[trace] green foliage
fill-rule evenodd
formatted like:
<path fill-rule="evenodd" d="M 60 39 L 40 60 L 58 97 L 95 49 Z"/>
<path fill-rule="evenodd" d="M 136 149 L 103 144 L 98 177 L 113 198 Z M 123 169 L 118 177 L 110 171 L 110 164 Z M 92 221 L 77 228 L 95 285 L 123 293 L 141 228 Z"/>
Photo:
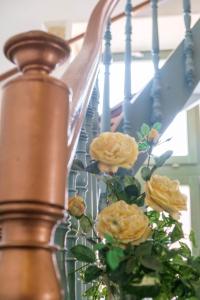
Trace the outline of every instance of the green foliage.
<path fill-rule="evenodd" d="M 96 175 L 101 173 L 98 167 L 98 162 L 94 161 L 96 162 L 93 162 L 87 166 L 85 170 L 89 173 L 93 174 L 97 174 Z"/>
<path fill-rule="evenodd" d="M 87 283 L 91 282 L 91 281 L 96 279 L 101 275 L 103 271 L 95 265 L 92 265 L 90 266 L 85 270 L 84 275 L 84 282 Z"/>
<path fill-rule="evenodd" d="M 90 248 L 86 246 L 82 245 L 77 245 L 70 249 L 70 250 L 74 257 L 78 260 L 82 262 L 94 263 L 96 260 L 95 254 L 93 250 Z"/>
<path fill-rule="evenodd" d="M 146 166 L 142 168 L 141 171 L 141 175 L 144 181 L 148 181 L 150 179 L 151 175 L 151 169 L 148 167 Z"/>
<path fill-rule="evenodd" d="M 149 132 L 150 134 L 150 129 L 149 125 L 148 125 L 145 123 L 143 123 L 140 130 L 143 137 L 144 136 L 148 136 Z"/>
<path fill-rule="evenodd" d="M 93 225 L 93 221 L 91 217 L 89 216 L 84 215 L 79 219 L 80 229 L 81 229 L 83 233 L 88 233 L 92 231 Z"/>
<path fill-rule="evenodd" d="M 146 297 L 155 300 L 195 300 L 200 299 L 200 257 L 193 257 L 190 249 L 183 241 L 184 236 L 182 225 L 179 221 L 175 220 L 166 212 L 162 213 L 152 210 L 144 206 L 145 192 L 143 192 L 141 184 L 135 176 L 130 175 L 131 173 L 120 172 L 114 175 L 97 176 L 106 183 L 106 197 L 108 205 L 120 200 L 124 200 L 127 204 L 135 204 L 144 209 L 145 213 L 149 220 L 149 224 L 151 228 L 151 234 L 146 241 L 137 245 L 129 244 L 122 244 L 115 238 L 109 234 L 105 234 L 104 239 L 99 239 L 94 229 L 94 221 L 86 216 L 82 216 L 79 221 L 80 225 L 80 232 L 85 235 L 91 246 L 78 245 L 72 248 L 71 252 L 76 259 L 87 264 L 81 268 L 81 276 L 84 282 L 91 284 L 83 296 L 90 300 L 112 299 L 111 295 L 117 297 L 121 294 L 121 299 L 125 299 L 125 295 L 129 295 L 131 300 L 141 300 Z M 148 137 L 152 128 L 156 129 L 159 132 L 161 128 L 161 124 L 157 122 L 151 127 L 144 123 L 137 134 L 138 136 L 139 150 L 146 152 L 148 157 L 147 164 L 141 170 L 141 176 L 144 181 L 148 181 L 156 170 L 164 165 L 171 156 L 173 151 L 167 151 L 159 157 L 153 157 L 152 152 L 154 146 L 154 141 L 149 141 Z M 98 162 L 93 162 L 84 169 L 88 172 L 99 175 Z M 75 170 L 83 171 L 84 166 L 80 162 L 75 160 L 73 166 Z M 195 236 L 192 230 L 190 234 L 190 239 L 193 245 L 196 246 Z M 90 236 L 92 229 L 94 234 Z"/>
<path fill-rule="evenodd" d="M 108 264 L 109 267 L 113 270 L 117 269 L 117 268 L 119 265 L 124 256 L 123 249 L 119 248 L 120 247 L 116 247 L 112 249 L 107 252 L 106 256 L 106 260 Z"/>
<path fill-rule="evenodd" d="M 136 204 L 139 206 L 143 206 L 144 204 L 144 196 L 141 192 L 141 185 L 139 181 L 133 176 L 125 175 L 127 176 L 118 176 L 114 175 L 111 177 L 105 177 L 104 179 L 106 183 L 107 187 L 107 197 L 110 202 L 115 202 L 119 200 L 123 200 L 129 204 Z"/>
<path fill-rule="evenodd" d="M 182 300 L 189 300 L 200 299 L 200 257 L 193 257 L 189 248 L 186 244 L 182 242 L 183 234 L 181 223 L 174 219 L 166 213 L 160 213 L 152 210 L 146 213 L 153 229 L 152 238 L 143 243 L 134 246 L 130 244 L 123 248 L 117 240 L 110 235 L 106 235 L 104 240 L 95 244 L 93 250 L 85 246 L 76 246 L 72 248 L 72 252 L 76 258 L 89 264 L 83 272 L 84 283 L 92 283 L 92 287 L 86 291 L 85 296 L 89 299 L 100 299 L 106 296 L 108 292 L 107 285 L 109 281 L 111 291 L 116 293 L 119 287 L 126 295 L 133 295 L 135 300 L 141 300 L 145 297 L 150 297 L 155 300 L 170 300 L 174 298 Z M 98 254 L 96 257 L 95 250 Z M 177 244 L 174 248 L 175 243 Z"/>
<path fill-rule="evenodd" d="M 182 224 L 178 222 L 176 222 L 174 227 L 171 233 L 170 232 L 171 242 L 173 243 L 177 241 L 178 241 L 184 237 L 183 231 L 182 228 Z"/>
<path fill-rule="evenodd" d="M 142 141 L 144 142 L 140 142 L 138 147 L 139 149 L 139 151 L 147 151 L 149 148 L 150 147 L 148 141 Z"/>
<path fill-rule="evenodd" d="M 95 282 L 88 290 L 87 288 L 87 291 L 82 295 L 87 298 L 85 299 L 92 300 L 100 300 L 105 299 L 106 296 L 107 298 L 107 290 L 106 288 L 101 286 L 101 284 Z"/>
<path fill-rule="evenodd" d="M 77 159 L 73 159 L 75 160 L 73 161 L 71 169 L 74 170 L 80 171 L 84 171 L 85 169 L 85 167 L 83 163 L 81 163 L 83 162 Z"/>
<path fill-rule="evenodd" d="M 142 125 L 139 132 L 137 132 L 138 141 L 138 145 L 139 151 L 144 151 L 151 152 L 152 148 L 152 147 L 154 143 L 153 141 L 149 141 L 148 138 L 149 135 L 152 128 L 156 129 L 159 132 L 161 128 L 161 124 L 158 122 L 157 122 L 151 127 L 145 123 L 143 124 Z"/>
<path fill-rule="evenodd" d="M 142 299 L 146 297 L 150 298 L 151 297 L 155 297 L 159 295 L 160 291 L 160 285 L 158 284 L 151 285 L 147 285 L 139 284 L 141 285 L 133 284 L 128 286 L 124 289 L 129 293 L 127 294 L 132 294 L 138 297 L 136 298 L 138 299 Z"/>
<path fill-rule="evenodd" d="M 157 122 L 153 124 L 152 128 L 156 129 L 159 133 L 160 131 L 162 127 L 162 126 L 160 122 Z"/>

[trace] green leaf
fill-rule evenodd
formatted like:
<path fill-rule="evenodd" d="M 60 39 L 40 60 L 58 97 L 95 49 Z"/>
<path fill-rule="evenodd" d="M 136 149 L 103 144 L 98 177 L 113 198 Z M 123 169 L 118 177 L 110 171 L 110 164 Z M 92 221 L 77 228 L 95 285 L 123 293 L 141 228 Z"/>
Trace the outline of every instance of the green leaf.
<path fill-rule="evenodd" d="M 147 215 L 151 222 L 152 223 L 157 223 L 158 222 L 160 217 L 160 213 L 156 211 L 151 211 L 147 212 Z"/>
<path fill-rule="evenodd" d="M 128 203 L 131 204 L 136 204 L 136 205 L 141 207 L 144 206 L 145 198 L 145 193 L 142 194 L 137 197 L 131 197 Z"/>
<path fill-rule="evenodd" d="M 147 136 L 148 135 L 150 131 L 150 127 L 145 123 L 141 126 L 141 129 L 140 130 L 143 136 Z"/>
<path fill-rule="evenodd" d="M 141 185 L 139 181 L 135 178 L 132 176 L 125 176 L 124 179 L 124 184 L 126 193 L 131 196 L 139 196 L 141 191 Z"/>
<path fill-rule="evenodd" d="M 197 246 L 196 241 L 195 234 L 194 230 L 191 230 L 189 236 L 190 241 L 192 242 L 192 246 L 196 248 Z"/>
<path fill-rule="evenodd" d="M 162 270 L 162 264 L 161 262 L 157 257 L 149 255 L 145 255 L 147 256 L 141 256 L 140 259 L 141 264 L 145 267 L 149 269 L 151 269 L 158 272 Z"/>
<path fill-rule="evenodd" d="M 145 150 L 149 149 L 150 146 L 149 145 L 147 141 L 145 141 L 138 144 L 139 151 L 147 151 Z"/>
<path fill-rule="evenodd" d="M 79 220 L 80 225 L 81 229 L 84 233 L 89 233 L 92 229 L 93 226 L 92 225 L 93 221 L 91 220 L 90 219 L 88 216 L 83 215 Z"/>
<path fill-rule="evenodd" d="M 82 262 L 86 262 L 91 263 L 95 262 L 96 258 L 95 256 L 95 252 L 90 248 L 86 246 L 82 245 L 77 245 L 70 249 L 70 250 L 74 257 L 78 260 Z"/>
<path fill-rule="evenodd" d="M 162 293 L 158 295 L 155 299 L 156 300 L 169 300 L 169 296 L 165 293 Z"/>
<path fill-rule="evenodd" d="M 200 256 L 196 257 L 192 257 L 191 260 L 191 265 L 195 270 L 196 271 L 200 274 Z"/>
<path fill-rule="evenodd" d="M 84 279 L 85 283 L 91 282 L 91 281 L 96 279 L 97 278 L 101 275 L 103 271 L 101 269 L 94 265 L 90 266 L 85 270 L 84 276 Z"/>
<path fill-rule="evenodd" d="M 85 297 L 89 297 L 86 299 L 91 299 L 91 297 L 96 297 L 96 296 L 98 292 L 98 286 L 99 285 L 95 284 L 93 286 L 86 290 L 84 294 L 82 295 Z"/>
<path fill-rule="evenodd" d="M 185 243 L 179 242 L 181 246 L 179 250 L 180 254 L 185 257 L 187 258 L 191 256 L 191 250 L 190 249 Z"/>
<path fill-rule="evenodd" d="M 145 166 L 145 168 L 144 166 L 141 170 L 141 175 L 144 181 L 148 181 L 149 180 L 151 176 L 151 172 L 150 168 Z"/>
<path fill-rule="evenodd" d="M 80 171 L 84 171 L 85 169 L 85 167 L 81 160 L 77 159 L 73 159 L 75 160 L 73 161 L 71 169 L 74 170 Z"/>
<path fill-rule="evenodd" d="M 133 294 L 134 295 L 139 297 L 136 299 L 150 298 L 158 296 L 160 292 L 160 287 L 157 283 L 157 285 L 130 285 L 125 288 L 125 289 L 129 294 Z"/>
<path fill-rule="evenodd" d="M 143 243 L 136 247 L 135 254 L 137 257 L 146 256 L 151 256 L 153 244 L 151 241 L 146 241 L 148 242 Z"/>
<path fill-rule="evenodd" d="M 136 197 L 140 195 L 140 187 L 139 189 L 137 185 L 130 185 L 126 187 L 125 188 L 125 192 L 130 196 L 136 196 Z"/>
<path fill-rule="evenodd" d="M 112 270 L 116 270 L 119 265 L 121 261 L 124 256 L 123 250 L 120 248 L 115 248 L 107 252 L 106 257 L 107 262 L 109 266 Z"/>
<path fill-rule="evenodd" d="M 199 280 L 195 282 L 192 282 L 192 286 L 193 286 L 195 290 L 195 294 L 197 295 L 194 295 L 198 298 L 196 299 L 200 299 L 200 280 Z"/>
<path fill-rule="evenodd" d="M 138 180 L 133 176 L 127 175 L 125 175 L 123 179 L 123 176 L 122 178 L 124 182 L 124 186 L 126 187 L 130 185 L 135 185 L 135 184 L 139 186 L 140 186 L 140 184 Z"/>
<path fill-rule="evenodd" d="M 134 268 L 137 263 L 137 261 L 136 257 L 130 257 L 127 262 L 126 265 L 126 269 L 125 270 L 127 274 L 133 273 L 132 272 Z"/>
<path fill-rule="evenodd" d="M 157 168 L 163 166 L 166 161 L 172 156 L 173 152 L 174 151 L 168 150 L 159 157 L 154 157 L 155 163 L 155 164 Z"/>
<path fill-rule="evenodd" d="M 85 170 L 89 173 L 96 174 L 100 174 L 101 173 L 98 167 L 98 162 L 96 161 L 94 162 L 93 162 L 87 166 Z"/>
<path fill-rule="evenodd" d="M 108 242 L 112 244 L 116 241 L 115 240 L 111 235 L 107 234 L 105 234 L 104 237 L 106 240 Z"/>
<path fill-rule="evenodd" d="M 172 232 L 170 234 L 172 244 L 173 243 L 177 241 L 178 241 L 184 237 L 183 231 L 182 228 L 182 224 L 178 222 L 177 221 Z"/>
<path fill-rule="evenodd" d="M 160 122 L 157 122 L 153 124 L 152 128 L 155 128 L 159 133 L 160 131 L 162 126 Z"/>
<path fill-rule="evenodd" d="M 107 245 L 102 243 L 99 243 L 94 246 L 94 251 L 101 250 L 107 247 Z"/>

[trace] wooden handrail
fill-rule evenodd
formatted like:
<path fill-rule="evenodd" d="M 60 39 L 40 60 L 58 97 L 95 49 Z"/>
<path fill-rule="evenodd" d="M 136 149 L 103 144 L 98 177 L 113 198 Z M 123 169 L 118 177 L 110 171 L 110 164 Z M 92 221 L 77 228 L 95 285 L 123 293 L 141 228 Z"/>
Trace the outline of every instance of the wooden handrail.
<path fill-rule="evenodd" d="M 111 14 L 113 10 L 120 0 L 100 0 L 93 11 L 88 24 L 82 47 L 79 53 L 63 75 L 62 80 L 67 84 L 69 88 L 72 92 L 72 100 L 70 104 L 69 123 L 69 148 L 68 153 L 70 153 L 70 157 L 73 158 L 73 152 L 75 151 L 80 131 L 84 118 L 94 83 L 97 75 L 98 67 L 101 55 L 102 40 L 106 25 Z M 69 158 L 69 167 L 72 161 Z"/>
<path fill-rule="evenodd" d="M 142 3 L 132 7 L 132 12 L 137 12 L 141 10 L 145 7 L 150 4 L 151 1 L 149 0 L 147 0 L 143 2 Z M 67 41 L 69 43 L 67 44 L 71 44 L 75 42 L 76 42 L 84 37 L 85 33 L 85 32 L 82 33 L 72 38 Z M 111 19 L 111 23 L 113 23 L 125 17 L 125 13 L 123 13 L 125 12 L 121 13 L 117 15 L 112 18 Z"/>
<path fill-rule="evenodd" d="M 10 77 L 18 73 L 19 71 L 19 69 L 15 67 L 1 74 L 0 75 L 0 82 L 5 80 Z M 138 12 L 140 11 L 145 7 L 149 5 L 151 1 L 149 0 L 147 0 L 143 2 L 142 3 L 132 7 L 132 12 Z M 67 44 L 72 44 L 77 41 L 82 39 L 84 37 L 85 33 L 85 32 L 82 33 L 66 41 Z M 114 16 L 111 20 L 112 23 L 117 21 L 122 18 L 125 17 L 125 13 L 119 13 L 118 15 Z"/>

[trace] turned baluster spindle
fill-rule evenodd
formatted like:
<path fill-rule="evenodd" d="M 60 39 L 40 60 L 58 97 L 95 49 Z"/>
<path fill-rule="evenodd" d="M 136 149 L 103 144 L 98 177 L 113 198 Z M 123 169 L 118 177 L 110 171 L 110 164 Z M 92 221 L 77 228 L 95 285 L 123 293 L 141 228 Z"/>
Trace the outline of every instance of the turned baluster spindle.
<path fill-rule="evenodd" d="M 131 134 L 131 124 L 129 118 L 130 103 L 132 96 L 132 86 L 131 75 L 132 55 L 132 46 L 131 42 L 132 30 L 132 0 L 127 0 L 125 8 L 126 21 L 125 22 L 125 53 L 124 57 L 125 65 L 124 88 L 124 99 L 123 106 L 124 118 L 123 131 L 128 134 Z"/>
<path fill-rule="evenodd" d="M 68 289 L 67 300 L 70 299 L 77 299 L 77 292 L 76 285 L 77 277 L 75 272 L 76 266 L 76 264 L 74 256 L 70 253 L 70 249 L 76 245 L 77 237 L 78 226 L 78 222 L 74 217 L 68 216 L 68 229 L 66 243 L 67 252 L 66 259 L 67 264 L 68 282 Z M 76 187 L 76 185 L 77 171 L 72 168 L 69 175 L 68 190 L 69 198 L 75 196 L 76 192 L 77 192 Z"/>
<path fill-rule="evenodd" d="M 100 94 L 99 91 L 98 80 L 97 80 L 92 94 L 91 101 L 92 108 L 93 112 L 93 117 L 91 131 L 92 129 L 92 138 L 94 138 L 98 135 L 100 130 L 99 125 L 99 120 L 98 107 Z M 95 175 L 91 175 L 92 183 L 92 198 L 91 196 L 93 203 L 93 217 L 95 220 L 98 211 L 99 193 L 100 192 L 99 190 L 97 177 Z"/>
<path fill-rule="evenodd" d="M 191 28 L 191 4 L 190 0 L 183 0 L 184 19 L 185 29 L 184 51 L 185 63 L 185 76 L 188 87 L 191 88 L 194 86 L 194 82 L 195 78 L 194 79 L 195 73 L 194 75 L 195 69 L 193 58 L 193 51 L 194 45 Z"/>
<path fill-rule="evenodd" d="M 60 272 L 62 287 L 64 291 L 64 299 L 67 300 L 68 298 L 69 292 L 68 288 L 69 288 L 68 282 L 67 269 L 66 257 L 67 255 L 66 238 L 69 227 L 69 217 L 65 212 L 65 216 L 62 221 L 56 229 L 55 234 L 54 240 L 56 245 L 59 247 L 57 253 L 56 251 L 56 255 L 58 266 Z"/>
<path fill-rule="evenodd" d="M 86 158 L 87 166 L 91 161 L 91 160 L 89 152 L 89 147 L 91 142 L 93 138 L 92 127 L 93 122 L 93 118 L 94 114 L 92 105 L 91 101 L 93 96 L 94 96 L 94 89 L 93 91 L 88 108 L 87 110 L 85 122 L 85 126 L 88 138 L 86 146 Z M 87 211 L 93 218 L 93 207 L 95 204 L 95 199 L 93 198 L 93 194 L 92 177 L 93 175 L 89 173 L 88 176 L 88 188 L 86 197 L 87 205 Z"/>
<path fill-rule="evenodd" d="M 112 35 L 111 32 L 111 22 L 109 21 L 105 32 L 104 37 L 105 44 L 103 56 L 103 62 L 105 70 L 104 76 L 104 80 L 103 99 L 103 107 L 101 119 L 101 132 L 110 131 L 111 116 L 110 115 L 110 67 L 112 59 L 111 46 Z"/>
<path fill-rule="evenodd" d="M 86 172 L 80 171 L 79 172 L 76 179 L 76 186 L 78 195 L 79 195 L 83 198 L 86 203 L 86 207 L 88 212 L 92 212 L 92 205 L 91 200 L 87 202 L 86 193 L 88 189 L 88 175 Z M 76 152 L 76 158 L 81 161 L 85 166 L 86 164 L 86 146 L 88 138 L 86 131 L 85 126 L 86 119 L 85 119 L 82 127 Z M 77 275 L 77 297 L 78 299 L 82 299 L 82 295 L 84 292 L 86 288 L 86 286 L 81 282 L 80 281 L 78 274 Z M 85 238 L 79 238 L 78 241 L 79 243 L 86 244 L 86 242 Z M 77 270 L 78 268 L 82 267 L 82 263 L 77 262 L 76 265 Z"/>
<path fill-rule="evenodd" d="M 152 124 L 156 122 L 161 122 L 162 118 L 161 101 L 161 88 L 159 70 L 160 53 L 159 42 L 158 21 L 158 9 L 157 0 L 151 0 L 152 14 L 152 59 L 154 67 L 154 76 L 151 91 L 152 108 L 151 121 Z"/>

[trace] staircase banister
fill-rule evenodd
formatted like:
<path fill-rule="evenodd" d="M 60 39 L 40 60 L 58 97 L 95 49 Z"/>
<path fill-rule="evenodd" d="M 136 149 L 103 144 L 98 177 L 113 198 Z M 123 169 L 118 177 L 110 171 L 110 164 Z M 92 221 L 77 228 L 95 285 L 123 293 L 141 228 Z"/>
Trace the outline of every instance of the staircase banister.
<path fill-rule="evenodd" d="M 71 101 L 70 106 L 69 126 L 71 126 L 69 133 L 70 136 L 68 145 L 70 149 L 69 153 L 73 153 L 73 149 L 76 144 L 85 114 L 92 89 L 97 75 L 100 58 L 103 34 L 104 34 L 105 27 L 115 6 L 118 4 L 119 0 L 100 0 L 94 9 L 89 21 L 86 32 L 84 40 L 83 45 L 79 53 L 75 59 L 70 65 L 63 75 L 62 79 L 68 86 L 72 93 L 72 97 Z"/>
<path fill-rule="evenodd" d="M 16 74 L 20 71 L 16 66 L 15 68 L 9 69 L 8 71 L 4 71 L 6 72 L 0 74 L 0 82 L 3 81 Z M 145 0 L 145 1 L 132 7 L 132 12 L 138 12 L 142 10 L 149 5 L 151 0 Z M 69 45 L 74 43 L 84 38 L 85 34 L 85 32 L 82 33 L 77 35 L 73 37 L 68 40 L 66 40 L 66 43 Z M 123 12 L 116 15 L 117 16 L 112 17 L 111 22 L 112 23 L 117 21 L 125 17 L 125 13 Z M 162 0 L 158 1 L 160 2 Z"/>

